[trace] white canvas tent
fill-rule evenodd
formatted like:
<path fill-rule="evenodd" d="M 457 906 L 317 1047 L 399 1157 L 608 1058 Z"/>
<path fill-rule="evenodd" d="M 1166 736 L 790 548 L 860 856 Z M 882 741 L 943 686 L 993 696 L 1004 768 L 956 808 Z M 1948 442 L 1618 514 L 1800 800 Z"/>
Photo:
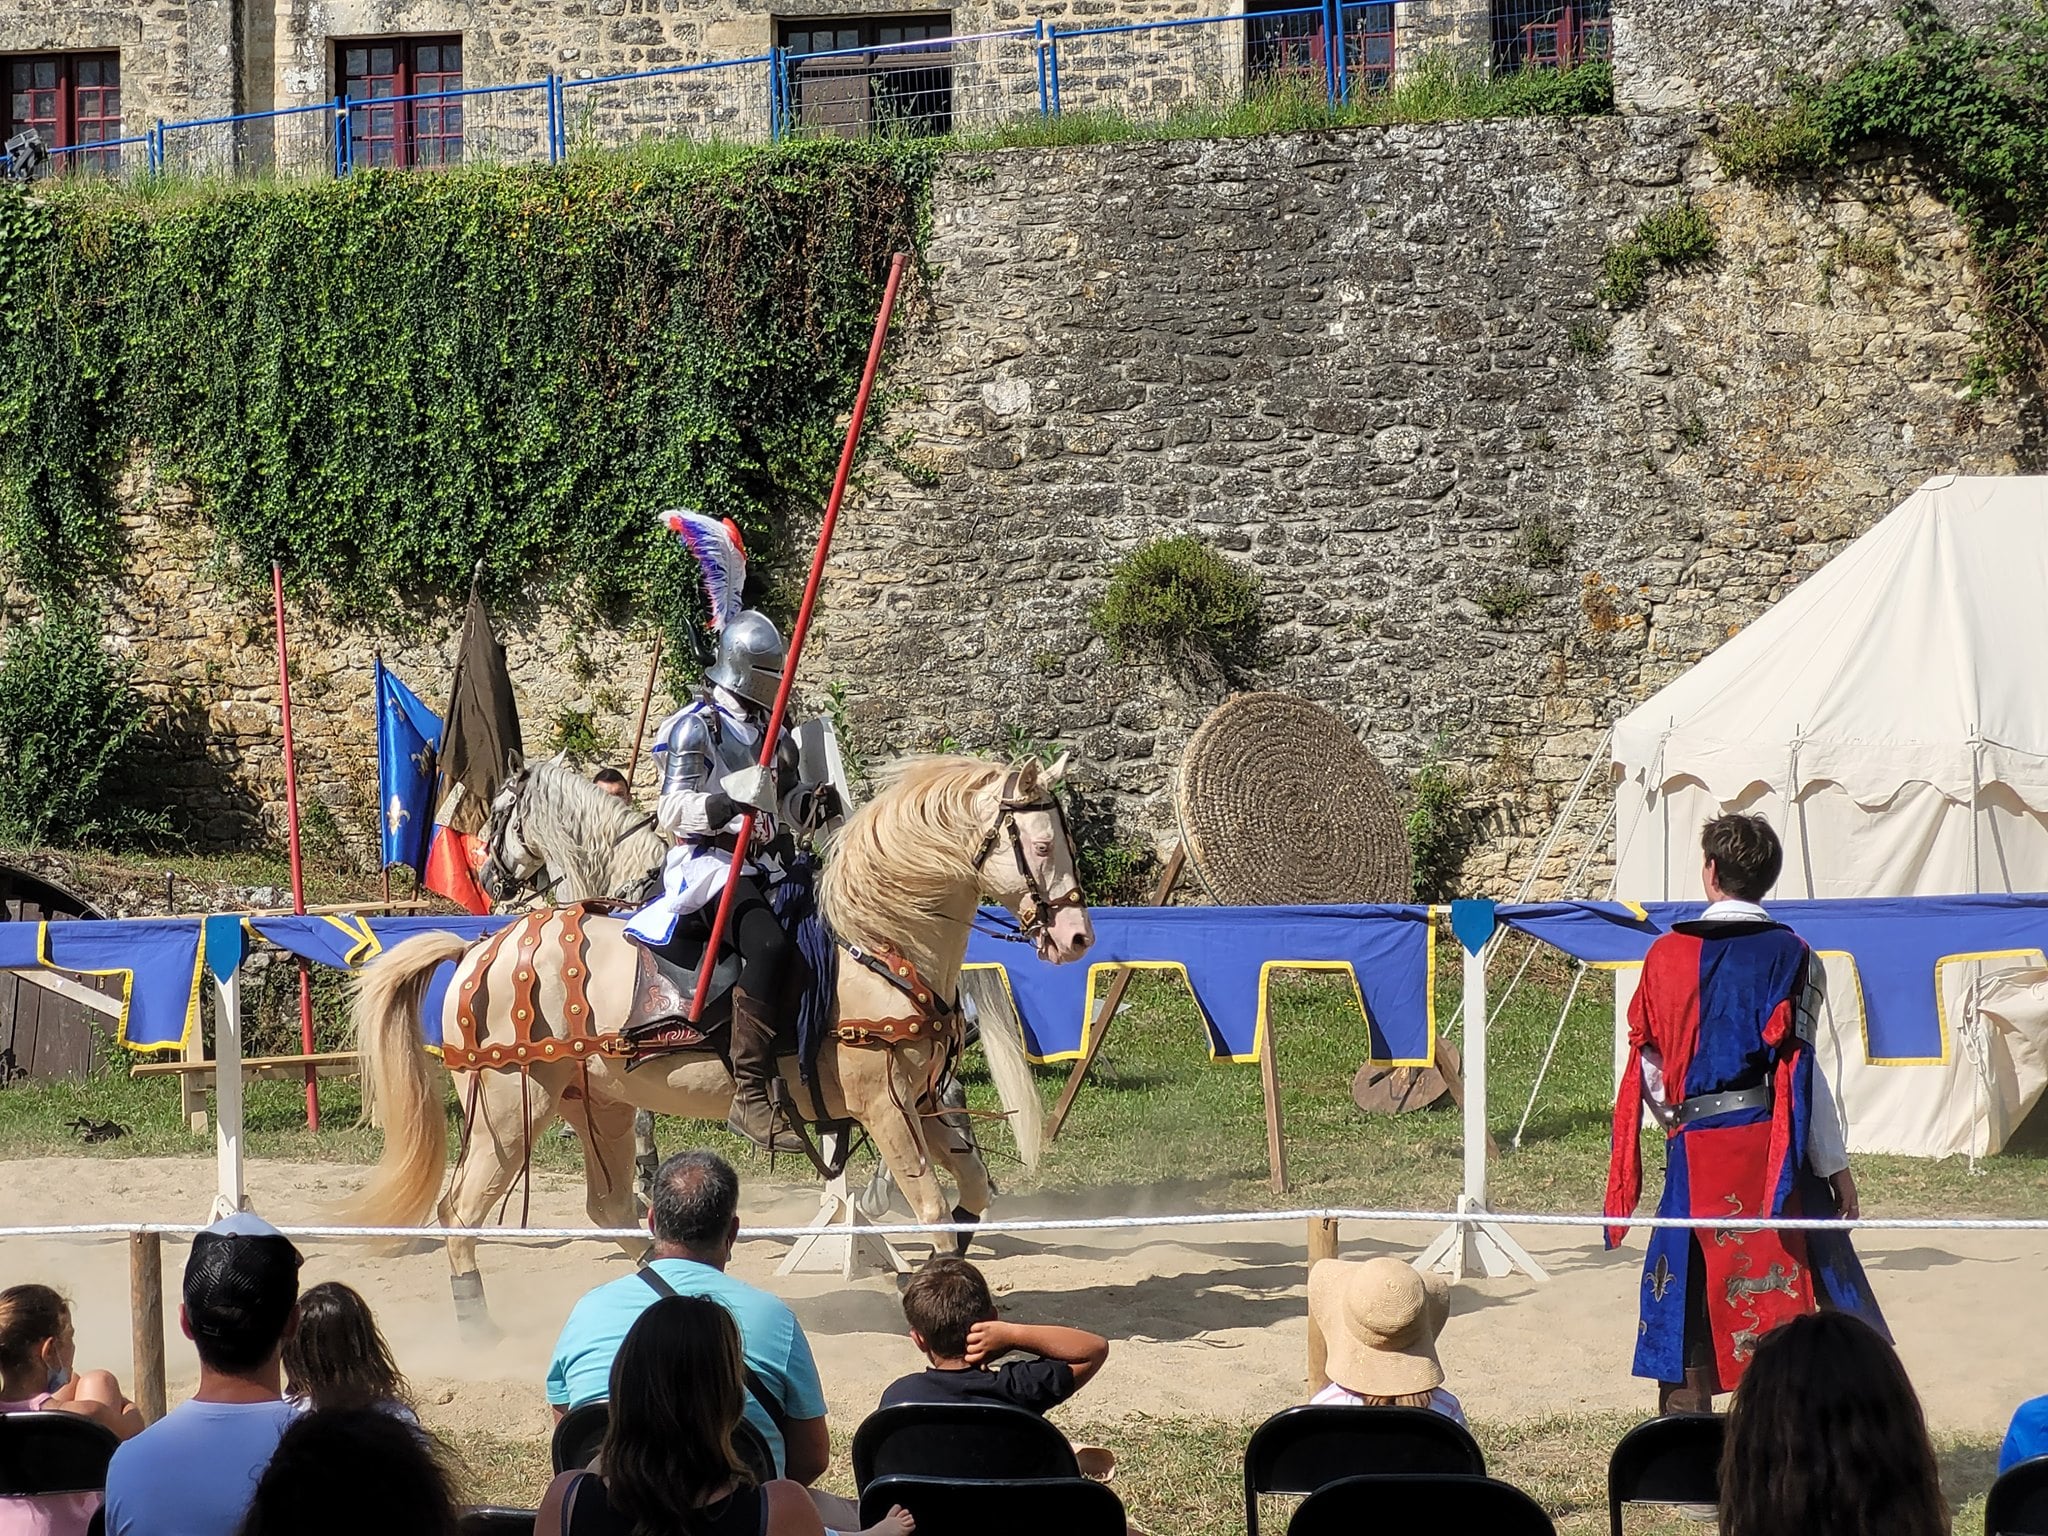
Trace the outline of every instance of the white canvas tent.
<path fill-rule="evenodd" d="M 1777 897 L 1836 897 L 2048 890 L 2048 477 L 1936 477 L 1882 521 L 1728 642 L 1618 722 L 1611 740 L 1616 799 L 1616 897 L 1683 900 L 1701 897 L 1698 829 L 1708 817 L 1730 808 L 1765 813 L 1785 838 L 1786 862 Z M 1834 1018 L 1819 1055 L 1842 1100 L 1852 1149 L 1934 1156 L 1996 1152 L 2048 1085 L 2048 954 L 1945 967 L 1948 1018 L 1964 1020 L 1947 1061 L 1891 1066 L 1868 1060 L 1848 961 L 1828 961 Z M 1634 981 L 1627 971 L 1617 989 L 1618 1028 Z"/>

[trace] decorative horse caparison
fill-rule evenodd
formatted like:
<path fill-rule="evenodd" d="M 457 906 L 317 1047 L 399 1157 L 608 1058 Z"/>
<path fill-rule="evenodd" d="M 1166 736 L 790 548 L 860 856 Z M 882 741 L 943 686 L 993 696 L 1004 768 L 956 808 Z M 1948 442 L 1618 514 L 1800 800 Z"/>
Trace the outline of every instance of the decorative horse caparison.
<path fill-rule="evenodd" d="M 625 1060 L 591 1042 L 618 1038 L 627 1022 L 638 956 L 619 919 L 561 907 L 529 916 L 518 944 L 425 933 L 368 962 L 358 977 L 353 1012 L 367 1093 L 385 1128 L 384 1154 L 350 1213 L 366 1225 L 417 1225 L 434 1209 L 444 1227 L 479 1227 L 528 1165 L 532 1143 L 559 1113 L 584 1143 L 587 1212 L 599 1227 L 631 1227 L 633 1110 L 722 1122 L 734 1091 L 726 1064 L 710 1049 L 665 1055 L 627 1072 Z M 822 913 L 839 942 L 905 959 L 938 1000 L 955 998 L 973 913 L 984 898 L 1011 909 L 1050 963 L 1078 960 L 1093 942 L 1069 836 L 1053 793 L 1067 762 L 1012 768 L 969 757 L 919 757 L 893 766 L 880 793 L 853 813 L 831 839 L 818 885 Z M 873 1024 L 919 1020 L 920 1007 L 898 984 L 842 953 L 837 979 L 836 1018 L 860 1023 L 853 1040 L 836 1033 L 818 1056 L 815 1089 L 826 1118 L 856 1120 L 867 1132 L 921 1222 L 944 1222 L 952 1216 L 933 1164 L 945 1165 L 967 1217 L 987 1210 L 989 1179 L 978 1154 L 925 1134 L 933 1084 L 962 1028 L 959 1012 L 881 1045 Z M 420 1046 L 419 1015 L 435 968 L 456 960 L 441 1017 L 426 1027 L 450 1059 L 464 1126 L 462 1148 L 444 1194 L 448 1142 L 440 1068 Z M 1006 1112 L 1036 1120 L 1043 1107 L 999 1030 L 983 1038 Z M 447 1245 L 458 1312 L 469 1323 L 486 1321 L 475 1239 L 452 1236 Z M 462 1065 L 464 996 L 484 998 L 473 1018 L 473 1065 Z M 781 1072 L 795 1104 L 812 1102 L 789 1055 Z M 573 1024 L 565 1012 L 580 997 L 590 1018 Z M 500 1066 L 481 1060 L 496 1045 Z M 514 1023 L 522 1005 L 535 1017 Z M 514 1040 L 529 1054 L 514 1062 Z"/>

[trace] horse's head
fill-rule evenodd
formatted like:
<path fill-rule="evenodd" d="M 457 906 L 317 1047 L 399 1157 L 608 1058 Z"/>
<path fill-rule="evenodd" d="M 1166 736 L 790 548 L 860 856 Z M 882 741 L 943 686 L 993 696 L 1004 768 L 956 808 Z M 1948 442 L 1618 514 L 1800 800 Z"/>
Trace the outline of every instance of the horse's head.
<path fill-rule="evenodd" d="M 1064 754 L 1049 768 L 1032 759 L 990 783 L 979 801 L 986 831 L 974 861 L 983 894 L 1010 909 L 1033 939 L 1040 957 L 1054 964 L 1079 960 L 1093 944 L 1093 928 L 1082 895 L 1074 846 L 1055 789 L 1068 770 L 1068 756 Z"/>
<path fill-rule="evenodd" d="M 545 857 L 526 846 L 521 835 L 521 811 L 535 768 L 522 765 L 507 778 L 492 802 L 483 837 L 483 862 L 477 876 L 484 893 L 498 904 L 509 900 L 546 865 Z"/>

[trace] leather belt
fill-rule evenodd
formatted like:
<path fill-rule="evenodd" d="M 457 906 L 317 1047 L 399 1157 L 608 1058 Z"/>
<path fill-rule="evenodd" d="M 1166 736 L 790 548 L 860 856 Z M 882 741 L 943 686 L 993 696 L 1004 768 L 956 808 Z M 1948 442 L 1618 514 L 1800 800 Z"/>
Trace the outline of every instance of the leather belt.
<path fill-rule="evenodd" d="M 1773 1091 L 1767 1084 L 1751 1088 L 1697 1096 L 1685 1100 L 1676 1108 L 1674 1119 L 1677 1124 L 1688 1124 L 1705 1118 L 1747 1109 L 1770 1108 L 1773 1102 Z"/>

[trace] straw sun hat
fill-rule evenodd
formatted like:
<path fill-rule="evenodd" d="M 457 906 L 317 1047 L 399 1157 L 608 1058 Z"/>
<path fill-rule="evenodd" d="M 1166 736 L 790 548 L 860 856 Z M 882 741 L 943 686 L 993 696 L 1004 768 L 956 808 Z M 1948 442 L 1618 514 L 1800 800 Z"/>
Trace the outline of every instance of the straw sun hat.
<path fill-rule="evenodd" d="M 1423 1275 L 1407 1263 L 1389 1256 L 1358 1263 L 1325 1258 L 1311 1267 L 1308 1286 L 1309 1311 L 1327 1344 L 1327 1371 L 1332 1381 L 1356 1394 L 1369 1397 L 1394 1397 L 1431 1391 L 1443 1383 L 1445 1375 L 1436 1352 L 1436 1339 L 1449 1314 L 1449 1284 L 1441 1275 Z"/>

